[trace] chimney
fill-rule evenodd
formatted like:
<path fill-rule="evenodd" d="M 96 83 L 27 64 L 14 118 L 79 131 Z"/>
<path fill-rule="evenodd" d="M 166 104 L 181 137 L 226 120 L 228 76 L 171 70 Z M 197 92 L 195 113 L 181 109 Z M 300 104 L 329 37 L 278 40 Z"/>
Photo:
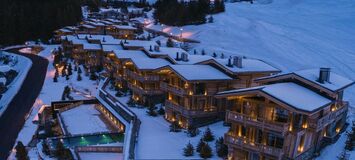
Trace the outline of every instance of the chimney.
<path fill-rule="evenodd" d="M 183 53 L 181 54 L 182 58 L 181 56 L 182 60 L 182 61 L 187 62 L 188 60 L 188 54 L 187 53 Z"/>
<path fill-rule="evenodd" d="M 234 65 L 239 68 L 242 68 L 242 60 L 243 58 L 239 56 L 234 56 L 233 59 L 233 65 Z"/>
<path fill-rule="evenodd" d="M 323 83 L 328 82 L 330 82 L 330 70 L 332 69 L 328 68 L 320 68 L 319 74 L 319 78 L 318 81 L 323 84 Z"/>
<path fill-rule="evenodd" d="M 228 62 L 227 66 L 232 68 L 233 67 L 232 62 L 232 57 L 230 57 L 228 58 Z"/>
<path fill-rule="evenodd" d="M 149 51 L 153 51 L 152 48 L 152 46 L 150 44 Z"/>
<path fill-rule="evenodd" d="M 154 51 L 159 52 L 160 50 L 159 46 L 157 45 L 154 46 Z"/>
<path fill-rule="evenodd" d="M 102 41 L 105 42 L 106 42 L 105 38 L 104 36 Z"/>
<path fill-rule="evenodd" d="M 179 56 L 179 52 L 176 52 L 176 56 L 175 60 L 178 61 L 180 60 Z"/>

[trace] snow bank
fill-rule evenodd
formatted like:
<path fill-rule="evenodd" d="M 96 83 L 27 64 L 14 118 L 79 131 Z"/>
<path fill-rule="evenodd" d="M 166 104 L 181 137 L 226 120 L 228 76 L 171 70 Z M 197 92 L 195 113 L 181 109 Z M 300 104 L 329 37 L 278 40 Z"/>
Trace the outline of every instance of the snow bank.
<path fill-rule="evenodd" d="M 22 85 L 23 82 L 27 76 L 28 72 L 30 69 L 32 65 L 32 61 L 26 57 L 10 53 L 4 52 L 2 54 L 14 56 L 18 61 L 16 65 L 10 67 L 13 69 L 17 71 L 19 73 L 18 74 L 14 80 L 8 85 L 8 89 L 2 96 L 0 100 L 0 116 L 1 116 L 17 93 L 20 89 Z"/>

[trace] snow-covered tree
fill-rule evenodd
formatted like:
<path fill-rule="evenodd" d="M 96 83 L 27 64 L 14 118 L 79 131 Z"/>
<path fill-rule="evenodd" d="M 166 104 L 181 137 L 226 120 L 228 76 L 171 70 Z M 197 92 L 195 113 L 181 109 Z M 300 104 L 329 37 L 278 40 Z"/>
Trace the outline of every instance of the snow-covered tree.
<path fill-rule="evenodd" d="M 202 147 L 202 146 L 206 145 L 206 142 L 203 141 L 203 139 L 202 137 L 196 147 L 196 152 L 200 152 Z"/>
<path fill-rule="evenodd" d="M 208 143 L 205 143 L 207 144 L 201 146 L 200 153 L 200 157 L 205 159 L 210 158 L 211 158 L 213 154 L 212 155 L 212 150 Z"/>
<path fill-rule="evenodd" d="M 15 146 L 16 152 L 16 158 L 19 160 L 29 160 L 28 153 L 25 147 L 21 141 L 18 141 L 16 147 Z"/>
<path fill-rule="evenodd" d="M 207 127 L 204 133 L 203 138 L 204 141 L 209 142 L 214 140 L 214 136 L 212 132 L 209 127 Z"/>
<path fill-rule="evenodd" d="M 192 144 L 189 142 L 183 150 L 184 150 L 184 156 L 188 157 L 189 156 L 193 156 L 194 152 L 194 148 Z"/>
<path fill-rule="evenodd" d="M 225 158 L 228 154 L 228 146 L 224 144 L 224 140 L 223 137 L 221 137 L 217 139 L 216 142 L 216 151 L 218 156 L 222 158 Z"/>

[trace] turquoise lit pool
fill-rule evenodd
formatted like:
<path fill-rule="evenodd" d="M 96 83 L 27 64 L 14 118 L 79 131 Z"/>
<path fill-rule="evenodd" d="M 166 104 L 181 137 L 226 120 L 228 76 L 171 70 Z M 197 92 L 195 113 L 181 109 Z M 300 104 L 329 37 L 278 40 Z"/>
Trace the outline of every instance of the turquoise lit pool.
<path fill-rule="evenodd" d="M 85 146 L 94 145 L 106 144 L 115 143 L 123 143 L 124 139 L 124 134 L 122 133 L 107 133 L 103 134 L 89 135 L 82 136 L 68 137 L 66 138 L 52 139 L 51 144 L 52 147 L 55 148 L 57 144 L 58 140 L 61 140 L 63 143 L 65 147 Z"/>

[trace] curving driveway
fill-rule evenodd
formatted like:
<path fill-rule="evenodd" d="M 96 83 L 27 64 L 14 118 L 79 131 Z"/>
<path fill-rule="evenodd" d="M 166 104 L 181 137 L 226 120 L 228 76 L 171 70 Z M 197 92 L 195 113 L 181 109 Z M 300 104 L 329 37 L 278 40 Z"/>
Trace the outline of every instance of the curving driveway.
<path fill-rule="evenodd" d="M 29 112 L 40 92 L 42 88 L 45 78 L 48 64 L 48 60 L 39 56 L 30 54 L 15 53 L 10 51 L 12 53 L 24 56 L 32 60 L 32 66 L 28 73 L 26 78 L 17 94 L 10 103 L 7 109 L 0 118 L 0 160 L 7 159 L 10 151 L 15 143 L 18 134 L 23 126 L 25 122 L 25 115 Z"/>

